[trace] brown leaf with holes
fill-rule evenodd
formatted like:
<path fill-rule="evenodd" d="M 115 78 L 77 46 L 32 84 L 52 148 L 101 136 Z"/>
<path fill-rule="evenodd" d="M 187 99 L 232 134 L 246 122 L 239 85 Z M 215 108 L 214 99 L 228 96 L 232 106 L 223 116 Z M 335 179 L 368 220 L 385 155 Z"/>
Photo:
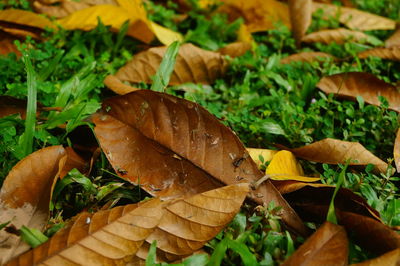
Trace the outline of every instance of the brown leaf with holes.
<path fill-rule="evenodd" d="M 141 186 L 148 192 L 153 195 L 165 198 L 194 194 L 222 186 L 224 184 L 235 184 L 239 182 L 254 182 L 263 176 L 236 135 L 230 129 L 223 125 L 212 115 L 198 104 L 169 95 L 148 90 L 139 90 L 123 96 L 119 96 L 106 100 L 103 105 L 103 112 L 93 117 L 96 135 L 105 154 L 119 176 Z M 283 207 L 283 220 L 291 229 L 304 234 L 307 231 L 297 216 L 271 183 L 267 181 L 252 193 L 252 198 L 259 203 L 274 200 L 276 204 Z"/>
<path fill-rule="evenodd" d="M 227 65 L 222 55 L 218 53 L 204 50 L 191 44 L 185 44 L 180 47 L 175 66 L 170 79 L 170 85 L 177 85 L 190 82 L 205 84 L 211 84 L 225 73 Z M 134 56 L 126 65 L 119 69 L 115 75 L 106 78 L 113 81 L 106 83 L 117 91 L 118 87 L 118 79 L 122 85 L 124 80 L 133 83 L 138 83 L 142 82 L 147 83 L 152 83 L 152 76 L 154 76 L 168 47 L 156 47 L 140 53 Z"/>
<path fill-rule="evenodd" d="M 400 26 L 385 42 L 385 47 L 388 48 L 395 47 L 399 47 L 400 45 Z"/>
<path fill-rule="evenodd" d="M 369 41 L 371 37 L 368 35 L 362 32 L 340 28 L 336 29 L 323 30 L 311 33 L 303 37 L 302 42 L 311 43 L 319 42 L 326 44 L 335 43 L 342 44 L 348 41 L 359 42 L 363 43 Z"/>
<path fill-rule="evenodd" d="M 0 224 L 9 221 L 18 229 L 23 225 L 42 230 L 47 223 L 49 211 L 49 206 L 53 184 L 58 177 L 74 168 L 82 169 L 85 164 L 75 158 L 72 163 L 68 156 L 73 154 L 77 156 L 72 150 L 67 150 L 60 146 L 53 146 L 39 150 L 33 153 L 22 160 L 16 165 L 12 169 L 4 181 L 0 194 Z M 12 257 L 20 254 L 30 248 L 26 244 L 22 244 L 17 236 L 8 233 L 3 230 L 0 233 L 0 263 L 4 263 Z"/>
<path fill-rule="evenodd" d="M 330 19 L 330 17 L 338 17 L 339 21 L 350 29 L 363 31 L 378 30 L 390 30 L 395 29 L 396 23 L 394 20 L 356 9 L 347 7 L 339 7 L 333 4 L 329 4 L 313 3 L 313 12 L 321 8 L 324 12 L 324 19 Z"/>
<path fill-rule="evenodd" d="M 163 202 L 156 198 L 143 203 L 117 207 L 109 210 L 105 210 L 92 214 L 84 212 L 75 217 L 69 224 L 54 235 L 49 241 L 11 261 L 8 265 L 36 264 L 47 265 L 69 265 L 73 264 L 90 265 L 126 264 L 132 261 L 146 258 L 149 244 L 156 240 L 158 257 L 160 261 L 171 261 L 175 259 L 185 257 L 200 249 L 206 242 L 216 236 L 234 217 L 239 210 L 249 190 L 249 184 L 243 183 L 224 187 L 209 191 L 189 197 Z"/>
<path fill-rule="evenodd" d="M 312 0 L 288 0 L 289 8 L 290 18 L 293 34 L 298 46 L 302 40 L 302 39 L 311 23 L 312 19 Z"/>
<path fill-rule="evenodd" d="M 400 61 L 400 46 L 392 46 L 394 47 L 386 48 L 375 48 L 371 49 L 358 53 L 358 57 L 362 59 L 372 56 L 374 57 L 378 57 L 384 59 L 396 61 Z"/>
<path fill-rule="evenodd" d="M 281 266 L 290 266 L 305 265 L 309 266 L 314 265 L 347 265 L 349 251 L 348 248 L 348 241 L 346 232 L 342 226 L 336 225 L 326 221 L 312 236 L 307 239 L 305 243 L 300 246 Z"/>
<path fill-rule="evenodd" d="M 288 64 L 292 62 L 310 62 L 308 63 L 317 62 L 322 62 L 328 59 L 328 57 L 331 61 L 337 59 L 333 56 L 329 54 L 321 52 L 302 52 L 300 53 L 294 54 L 284 58 L 280 61 L 283 64 Z"/>
<path fill-rule="evenodd" d="M 400 173 L 400 127 L 397 131 L 395 140 L 393 154 L 397 171 L 398 172 Z"/>
<path fill-rule="evenodd" d="M 365 166 L 369 164 L 375 164 L 375 169 L 379 172 L 386 173 L 388 165 L 383 161 L 374 155 L 358 142 L 350 142 L 329 138 L 324 139 L 302 147 L 290 149 L 278 144 L 278 147 L 289 150 L 296 155 L 294 156 L 307 160 L 321 163 L 334 164 L 344 164 L 349 159 L 349 165 L 358 165 Z"/>
<path fill-rule="evenodd" d="M 235 42 L 225 46 L 218 50 L 219 53 L 223 55 L 227 55 L 233 58 L 236 57 L 244 55 L 246 52 L 251 50 L 251 44 L 247 42 Z"/>
<path fill-rule="evenodd" d="M 382 103 L 379 100 L 378 96 L 383 96 L 388 100 L 390 109 L 400 112 L 400 93 L 396 88 L 396 87 L 379 79 L 372 74 L 363 72 L 347 72 L 324 77 L 318 82 L 317 87 L 328 94 L 333 93 L 341 97 L 354 99 L 358 96 L 362 96 L 365 102 L 378 106 Z"/>
<path fill-rule="evenodd" d="M 399 248 L 392 251 L 386 253 L 379 257 L 362 262 L 361 263 L 351 264 L 351 266 L 380 266 L 384 265 L 389 266 L 393 266 L 400 265 L 400 248 Z"/>

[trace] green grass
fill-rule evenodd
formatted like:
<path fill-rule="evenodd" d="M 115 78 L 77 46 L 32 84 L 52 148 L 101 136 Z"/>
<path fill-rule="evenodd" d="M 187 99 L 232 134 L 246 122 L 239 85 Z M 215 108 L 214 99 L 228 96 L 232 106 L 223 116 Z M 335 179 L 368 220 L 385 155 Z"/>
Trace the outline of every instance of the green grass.
<path fill-rule="evenodd" d="M 399 126 L 399 116 L 396 112 L 389 110 L 387 100 L 381 97 L 381 106 L 367 105 L 361 97 L 354 101 L 343 100 L 320 92 L 315 86 L 322 76 L 351 71 L 371 72 L 387 82 L 395 84 L 400 78 L 400 63 L 377 58 L 359 59 L 353 56 L 358 52 L 377 46 L 379 42 L 360 44 L 349 42 L 342 45 L 309 44 L 298 50 L 288 28 L 278 24 L 276 29 L 254 35 L 257 45 L 255 51 L 231 60 L 228 74 L 211 86 L 192 84 L 167 88 L 167 92 L 199 103 L 219 118 L 236 132 L 247 147 L 274 148 L 275 143 L 296 147 L 329 137 L 349 141 L 357 141 L 383 160 L 392 160 L 395 134 Z M 25 60 L 17 59 L 15 55 L 0 56 L 0 95 L 7 95 L 28 101 L 26 122 L 17 115 L 0 118 L 0 185 L 11 168 L 22 158 L 31 152 L 50 145 L 62 144 L 66 146 L 80 138 L 79 131 L 91 136 L 86 118 L 99 108 L 102 99 L 114 95 L 102 85 L 105 75 L 114 73 L 140 50 L 141 42 L 125 37 L 126 25 L 116 34 L 110 32 L 108 27 L 101 24 L 91 32 L 73 31 L 45 32 L 47 39 L 41 43 L 28 39 L 19 45 L 21 50 L 26 51 Z M 277 265 L 285 260 L 305 239 L 293 239 L 279 224 L 279 207 L 272 206 L 257 207 L 247 202 L 231 224 L 206 245 L 205 249 L 211 254 L 210 262 L 220 262 L 224 265 L 253 265 L 255 260 L 261 265 Z M 64 221 L 84 209 L 91 211 L 99 210 L 104 204 L 119 205 L 140 201 L 149 195 L 127 182 L 118 178 L 102 153 L 95 165 L 92 175 L 87 177 L 74 170 L 56 184 L 51 210 L 51 228 L 45 233 L 49 237 L 62 226 Z M 349 171 L 342 165 L 335 166 L 301 161 L 307 175 L 320 175 L 323 183 L 333 185 L 343 182 L 343 186 L 364 197 L 381 215 L 384 222 L 391 226 L 400 226 L 400 203 L 398 187 L 399 177 L 388 172 L 378 175 L 372 172 L 372 165 L 360 171 Z M 191 42 L 205 49 L 216 50 L 231 42 L 236 40 L 236 32 L 242 21 L 228 23 L 225 15 L 212 15 L 195 8 L 188 13 L 188 18 L 178 24 L 178 7 L 171 0 L 164 6 L 149 1 L 146 5 L 151 19 L 165 26 L 184 33 L 185 42 Z M 313 50 L 327 52 L 344 60 L 337 61 L 327 60 L 322 63 L 294 63 L 283 65 L 279 63 L 280 59 L 296 52 Z M 377 1 L 355 0 L 361 9 L 396 19 L 399 18 L 400 5 L 393 0 Z M 325 27 L 334 28 L 340 25 L 334 18 L 328 22 L 321 20 L 321 14 L 316 13 L 311 27 L 312 31 Z M 350 262 L 357 262 L 372 256 L 351 242 Z M 164 73 L 154 85 L 159 90 L 164 90 L 171 67 L 170 63 L 158 73 Z M 183 265 L 205 265 L 207 261 L 204 256 L 196 255 L 187 260 Z M 12 7 L 29 9 L 28 1 L 9 1 L 8 5 L 0 4 L 0 8 Z M 39 117 L 35 117 L 36 102 L 60 111 L 42 111 Z M 391 31 L 369 32 L 378 39 L 383 40 L 392 33 Z M 143 88 L 150 88 L 145 84 L 137 84 Z M 63 123 L 66 128 L 58 128 Z M 308 224 L 315 228 L 317 224 Z"/>

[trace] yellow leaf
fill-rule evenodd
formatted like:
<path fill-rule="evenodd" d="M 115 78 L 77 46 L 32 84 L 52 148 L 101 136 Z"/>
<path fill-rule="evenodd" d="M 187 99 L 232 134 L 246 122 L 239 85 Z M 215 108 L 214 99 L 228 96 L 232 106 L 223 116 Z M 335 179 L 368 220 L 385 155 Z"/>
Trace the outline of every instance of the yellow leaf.
<path fill-rule="evenodd" d="M 175 41 L 179 41 L 182 42 L 183 40 L 183 36 L 179 33 L 173 31 L 169 29 L 157 24 L 153 22 L 150 22 L 151 27 L 158 40 L 163 44 L 168 46 L 169 45 Z"/>
<path fill-rule="evenodd" d="M 54 24 L 49 20 L 32 12 L 28 11 L 13 9 L 11 10 L 4 10 L 0 11 L 0 21 L 1 21 L 18 24 L 20 25 L 24 25 L 37 28 L 44 29 L 47 27 L 51 28 L 55 28 Z"/>
<path fill-rule="evenodd" d="M 238 31 L 237 35 L 238 35 L 237 39 L 238 41 L 247 43 L 251 44 L 255 41 L 254 40 L 248 28 L 245 24 L 241 24 Z"/>
<path fill-rule="evenodd" d="M 246 148 L 249 153 L 250 156 L 257 165 L 258 166 L 262 165 L 263 164 L 260 160 L 260 155 L 263 157 L 264 161 L 264 162 L 269 161 L 271 161 L 273 157 L 278 151 L 274 150 L 265 149 L 253 148 Z"/>
<path fill-rule="evenodd" d="M 116 0 L 116 1 L 119 5 L 121 7 L 126 10 L 131 17 L 136 18 L 143 19 L 141 20 L 147 21 L 147 16 L 146 11 L 141 0 Z"/>
<path fill-rule="evenodd" d="M 297 161 L 295 157 L 291 152 L 287 151 L 278 151 L 273 157 L 271 162 L 266 170 L 266 174 L 270 175 L 272 180 L 293 180 L 307 182 L 311 182 L 318 181 L 319 178 L 304 177 L 304 173 L 302 167 Z"/>

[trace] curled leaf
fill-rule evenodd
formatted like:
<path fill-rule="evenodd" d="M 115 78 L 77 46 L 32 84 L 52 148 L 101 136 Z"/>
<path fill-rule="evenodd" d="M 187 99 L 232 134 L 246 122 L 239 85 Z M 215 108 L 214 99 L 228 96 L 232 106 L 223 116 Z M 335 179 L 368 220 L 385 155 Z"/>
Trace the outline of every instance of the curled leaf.
<path fill-rule="evenodd" d="M 343 227 L 333 224 L 329 222 L 325 222 L 312 236 L 307 239 L 305 243 L 298 248 L 295 253 L 290 256 L 281 266 L 312 265 L 347 265 L 349 249 L 348 248 L 348 241 L 346 232 Z"/>
<path fill-rule="evenodd" d="M 396 61 L 400 61 L 400 46 L 392 46 L 394 47 L 386 48 L 375 48 L 371 49 L 358 53 L 358 57 L 362 59 L 365 58 L 372 56 L 374 57 L 378 57 L 384 59 Z"/>
<path fill-rule="evenodd" d="M 360 263 L 353 264 L 350 266 L 372 266 L 391 265 L 399 265 L 400 263 L 400 248 L 399 248 L 392 251 L 386 253 L 379 257 L 365 261 Z"/>
<path fill-rule="evenodd" d="M 112 75 L 109 75 L 105 78 L 104 83 L 104 84 L 114 92 L 119 95 L 123 95 L 137 90 L 141 90 L 139 88 L 135 88 L 125 84 L 120 81 L 116 76 Z"/>
<path fill-rule="evenodd" d="M 321 163 L 334 164 L 345 164 L 349 159 L 349 165 L 360 165 L 364 166 L 370 164 L 374 164 L 376 170 L 385 174 L 388 166 L 389 165 L 374 155 L 358 142 L 349 142 L 330 138 L 327 138 L 299 148 L 289 149 L 282 146 L 284 148 L 294 153 L 298 157 L 307 160 Z"/>
<path fill-rule="evenodd" d="M 289 0 L 289 8 L 290 18 L 293 34 L 298 45 L 301 41 L 311 23 L 312 19 L 312 0 Z"/>
<path fill-rule="evenodd" d="M 316 86 L 328 94 L 333 93 L 343 97 L 354 99 L 358 96 L 362 96 L 365 102 L 379 106 L 381 103 L 378 97 L 383 96 L 388 100 L 390 109 L 400 112 L 400 93 L 396 88 L 396 87 L 379 79 L 375 76 L 373 74 L 361 72 L 350 72 L 346 73 L 342 73 L 324 77 L 323 77 Z"/>
<path fill-rule="evenodd" d="M 300 53 L 294 54 L 284 58 L 280 61 L 283 64 L 288 64 L 292 62 L 310 62 L 308 63 L 317 62 L 322 62 L 328 58 L 333 60 L 336 58 L 335 57 L 329 54 L 321 52 L 302 52 Z"/>
<path fill-rule="evenodd" d="M 311 43 L 319 42 L 326 44 L 335 43 L 342 44 L 348 41 L 361 42 L 370 42 L 372 37 L 362 32 L 350 30 L 342 28 L 337 29 L 323 30 L 316 32 L 311 33 L 307 35 L 302 38 L 302 42 Z"/>

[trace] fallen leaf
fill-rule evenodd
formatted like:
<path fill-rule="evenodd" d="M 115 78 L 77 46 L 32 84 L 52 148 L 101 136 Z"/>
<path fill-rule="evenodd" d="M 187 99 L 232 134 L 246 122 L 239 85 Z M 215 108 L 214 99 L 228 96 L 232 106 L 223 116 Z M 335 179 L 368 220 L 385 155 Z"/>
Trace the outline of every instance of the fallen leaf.
<path fill-rule="evenodd" d="M 293 34 L 297 44 L 298 46 L 302 40 L 302 39 L 311 23 L 312 19 L 312 7 L 313 5 L 312 0 L 288 0 L 289 8 L 290 18 Z"/>
<path fill-rule="evenodd" d="M 399 47 L 400 45 L 400 28 L 398 28 L 385 42 L 385 47 L 388 48 L 395 47 Z"/>
<path fill-rule="evenodd" d="M 244 55 L 247 51 L 251 50 L 251 44 L 247 42 L 235 42 L 225 46 L 218 50 L 219 53 L 223 55 L 227 55 L 233 58 L 236 57 Z"/>
<path fill-rule="evenodd" d="M 335 43 L 342 44 L 348 41 L 361 42 L 369 42 L 372 37 L 362 32 L 340 28 L 337 29 L 322 30 L 320 31 L 311 33 L 303 37 L 302 42 L 311 43 L 318 42 L 326 44 Z"/>
<path fill-rule="evenodd" d="M 135 88 L 131 86 L 125 84 L 120 81 L 116 76 L 112 75 L 109 75 L 105 78 L 104 83 L 104 84 L 114 92 L 119 95 L 123 95 L 137 90 L 140 90 L 140 88 Z"/>
<path fill-rule="evenodd" d="M 48 28 L 52 28 L 54 29 L 56 28 L 54 24 L 49 20 L 32 12 L 23 10 L 13 9 L 9 9 L 7 10 L 1 10 L 0 13 L 0 21 L 10 23 L 42 29 Z"/>
<path fill-rule="evenodd" d="M 333 93 L 339 96 L 354 99 L 358 96 L 362 96 L 365 102 L 378 106 L 382 103 L 379 100 L 378 96 L 383 96 L 388 100 L 390 109 L 400 112 L 400 93 L 396 88 L 396 87 L 379 79 L 372 74 L 363 72 L 347 72 L 323 77 L 316 86 L 326 93 Z"/>
<path fill-rule="evenodd" d="M 92 214 L 84 212 L 75 217 L 67 226 L 59 231 L 47 242 L 15 259 L 10 265 L 26 262 L 33 264 L 41 263 L 45 264 L 68 265 L 72 263 L 84 265 L 126 264 L 135 259 L 134 255 L 140 258 L 146 258 L 148 245 L 156 239 L 158 251 L 165 254 L 164 258 L 171 257 L 178 258 L 187 256 L 200 249 L 206 242 L 214 237 L 224 227 L 230 222 L 239 210 L 245 197 L 249 190 L 249 184 L 245 183 L 224 187 L 192 196 L 192 197 L 163 202 L 156 198 L 143 203 L 117 207 L 110 210 L 105 210 Z"/>
<path fill-rule="evenodd" d="M 251 44 L 255 41 L 254 40 L 251 33 L 248 28 L 245 24 L 241 24 L 238 30 L 237 35 L 237 40 L 238 42 L 242 42 L 246 43 Z"/>
<path fill-rule="evenodd" d="M 333 224 L 329 222 L 325 222 L 312 236 L 307 239 L 305 243 L 300 246 L 281 266 L 314 265 L 347 265 L 348 259 L 348 241 L 346 232 L 343 227 Z"/>
<path fill-rule="evenodd" d="M 226 69 L 226 63 L 222 55 L 215 52 L 207 51 L 190 44 L 185 44 L 180 47 L 178 55 L 176 60 L 175 67 L 170 79 L 170 85 L 177 85 L 190 82 L 205 84 L 210 84 L 223 75 Z M 123 67 L 119 69 L 115 75 L 108 79 L 108 85 L 113 86 L 112 88 L 117 91 L 121 85 L 122 81 L 127 81 L 133 83 L 138 83 L 142 82 L 147 83 L 152 83 L 152 76 L 154 76 L 168 47 L 155 47 L 143 52 L 139 53 Z M 118 79 L 120 82 L 118 85 Z"/>
<path fill-rule="evenodd" d="M 250 156 L 255 163 L 256 163 L 258 167 L 263 164 L 260 160 L 260 156 L 262 156 L 265 163 L 266 162 L 271 161 L 273 157 L 278 151 L 276 150 L 263 149 L 255 148 L 247 148 L 247 152 L 248 151 Z"/>
<path fill-rule="evenodd" d="M 10 221 L 17 229 L 23 225 L 42 230 L 47 223 L 49 212 L 49 205 L 51 197 L 52 187 L 56 179 L 63 172 L 67 172 L 72 169 L 71 166 L 77 167 L 76 163 L 65 164 L 68 154 L 62 146 L 53 146 L 39 150 L 33 153 L 22 160 L 16 165 L 12 169 L 4 181 L 0 194 L 0 223 Z M 2 239 L 0 246 L 0 263 L 4 263 L 12 257 L 20 254 L 30 248 L 25 244 L 21 244 L 19 237 L 8 233 L 3 230 L 0 233 L 0 239 Z"/>
<path fill-rule="evenodd" d="M 0 31 L 0 54 L 5 55 L 6 55 L 13 52 L 18 56 L 21 56 L 21 54 L 17 48 L 14 44 L 15 37 L 2 31 Z M 0 110 L 1 114 L 0 116 L 4 116 L 2 114 L 3 111 L 1 111 Z"/>
<path fill-rule="evenodd" d="M 371 49 L 358 53 L 358 57 L 362 59 L 372 56 L 377 57 L 384 59 L 396 61 L 400 61 L 400 46 L 393 46 L 395 47 L 385 48 L 375 48 Z"/>
<path fill-rule="evenodd" d="M 374 155 L 358 142 L 349 142 L 330 138 L 327 138 L 299 148 L 290 149 L 280 145 L 277 147 L 288 150 L 295 154 L 295 156 L 306 160 L 322 163 L 333 164 L 343 164 L 350 160 L 348 165 L 359 165 L 364 166 L 370 164 L 374 164 L 376 170 L 385 174 L 388 166 L 389 165 Z"/>
<path fill-rule="evenodd" d="M 330 17 L 337 17 L 341 23 L 345 25 L 349 28 L 355 30 L 365 31 L 376 30 L 388 30 L 395 29 L 396 25 L 395 21 L 388 18 L 383 17 L 353 8 L 345 7 L 339 7 L 333 4 L 329 4 L 313 3 L 313 12 L 321 8 L 324 12 L 324 19 L 330 19 Z"/>
<path fill-rule="evenodd" d="M 10 115 L 15 114 L 19 114 L 23 120 L 24 118 L 25 120 L 26 112 L 26 105 L 27 105 L 26 101 L 14 98 L 15 97 L 5 96 L 0 96 L 0 118 Z"/>
<path fill-rule="evenodd" d="M 174 97 L 169 95 L 148 90 L 140 90 L 121 96 L 114 97 L 104 102 L 103 109 L 108 112 L 94 116 L 93 120 L 96 124 L 95 133 L 105 154 L 117 173 L 123 178 L 140 185 L 152 195 L 170 198 L 178 196 L 198 193 L 227 184 L 234 184 L 240 182 L 254 182 L 263 176 L 235 134 L 228 128 L 223 125 L 213 116 L 198 104 Z M 253 199 L 260 203 L 274 200 L 276 204 L 283 207 L 283 220 L 291 229 L 304 234 L 306 229 L 270 182 L 266 181 L 252 195 Z"/>
<path fill-rule="evenodd" d="M 80 10 L 96 5 L 118 5 L 114 0 L 100 0 L 96 1 L 90 0 L 82 0 L 78 2 L 69 0 L 64 0 L 66 1 L 61 1 L 59 5 L 52 5 L 44 4 L 39 1 L 33 1 L 33 7 L 36 12 L 50 16 L 58 18 L 62 18 Z"/>
<path fill-rule="evenodd" d="M 400 248 L 399 248 L 392 251 L 386 253 L 379 257 L 362 262 L 361 263 L 351 264 L 351 266 L 380 266 L 384 265 L 389 266 L 395 266 L 400 264 Z"/>
<path fill-rule="evenodd" d="M 272 183 L 277 189 L 281 194 L 285 194 L 293 192 L 301 189 L 307 186 L 316 187 L 327 187 L 327 185 L 319 183 L 312 183 L 294 180 L 271 180 Z"/>
<path fill-rule="evenodd" d="M 183 42 L 183 36 L 179 33 L 171 30 L 156 23 L 152 22 L 150 22 L 150 27 L 159 41 L 163 44 L 167 46 L 171 44 L 176 41 Z"/>
<path fill-rule="evenodd" d="M 397 131 L 397 132 L 394 145 L 394 149 L 393 153 L 396 167 L 398 172 L 400 173 L 400 127 Z"/>
<path fill-rule="evenodd" d="M 308 63 L 317 62 L 322 62 L 326 60 L 328 58 L 332 60 L 333 60 L 337 59 L 335 57 L 329 54 L 321 52 L 302 52 L 300 53 L 294 54 L 284 58 L 279 62 L 283 64 L 288 64 L 292 62 L 310 62 Z"/>

